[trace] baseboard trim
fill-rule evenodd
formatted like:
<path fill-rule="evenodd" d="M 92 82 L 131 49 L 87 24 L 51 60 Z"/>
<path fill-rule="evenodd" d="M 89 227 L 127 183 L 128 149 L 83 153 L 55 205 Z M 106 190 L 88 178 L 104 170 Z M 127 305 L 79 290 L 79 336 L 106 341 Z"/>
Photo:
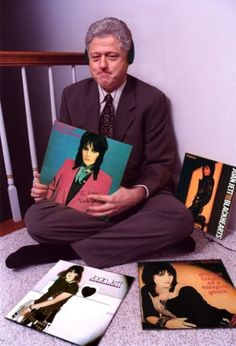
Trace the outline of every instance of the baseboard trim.
<path fill-rule="evenodd" d="M 8 234 L 23 228 L 25 227 L 25 224 L 23 220 L 19 221 L 20 222 L 15 222 L 12 220 L 7 220 L 5 221 L 0 223 L 0 237 L 4 236 Z"/>

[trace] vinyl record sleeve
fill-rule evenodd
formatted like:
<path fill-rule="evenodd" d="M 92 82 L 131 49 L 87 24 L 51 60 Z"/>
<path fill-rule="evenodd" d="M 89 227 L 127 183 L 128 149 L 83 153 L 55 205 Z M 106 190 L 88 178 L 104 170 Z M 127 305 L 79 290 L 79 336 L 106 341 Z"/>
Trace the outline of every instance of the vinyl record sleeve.
<path fill-rule="evenodd" d="M 176 197 L 181 200 L 192 213 L 194 218 L 194 222 L 195 228 L 201 229 L 209 236 L 221 240 L 225 235 L 235 192 L 236 180 L 236 167 L 220 162 L 188 153 L 186 152 L 177 189 Z"/>
<path fill-rule="evenodd" d="M 82 266 L 71 262 L 61 260 L 53 266 L 31 290 L 13 307 L 5 317 L 10 320 L 38 331 L 52 335 L 77 345 L 97 345 L 103 336 L 124 298 L 128 292 L 134 279 L 133 277 L 128 276 L 86 266 Z M 82 271 L 81 277 L 79 281 L 73 281 L 68 284 L 68 271 Z"/>
<path fill-rule="evenodd" d="M 99 135 L 88 132 L 82 129 L 71 126 L 55 120 L 42 166 L 40 178 L 40 182 L 49 186 L 46 198 L 73 208 L 80 211 L 86 212 L 91 205 L 100 203 L 88 197 L 91 194 L 97 194 L 104 195 L 111 194 L 119 188 L 131 152 L 132 146 L 128 144 Z"/>
<path fill-rule="evenodd" d="M 186 260 L 180 261 L 170 260 L 164 261 L 142 262 L 138 262 L 138 268 L 140 299 L 142 322 L 142 329 L 177 329 L 218 328 L 232 328 L 236 326 L 236 290 L 221 259 L 210 259 L 208 260 Z"/>

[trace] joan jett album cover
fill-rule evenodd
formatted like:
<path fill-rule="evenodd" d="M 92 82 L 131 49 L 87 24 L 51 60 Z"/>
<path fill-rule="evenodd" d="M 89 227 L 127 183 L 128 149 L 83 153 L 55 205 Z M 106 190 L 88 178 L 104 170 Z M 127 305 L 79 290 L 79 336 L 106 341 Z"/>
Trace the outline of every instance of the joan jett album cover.
<path fill-rule="evenodd" d="M 27 292 L 24 296 L 9 312 L 5 317 L 12 321 L 35 330 L 57 337 L 69 342 L 80 346 L 91 345 L 96 346 L 102 338 L 119 307 L 134 281 L 133 277 L 103 270 L 66 261 L 60 260 L 48 271 L 34 287 Z M 56 344 L 55 340 L 52 344 Z"/>
<path fill-rule="evenodd" d="M 180 199 L 193 214 L 195 228 L 201 229 L 201 230 L 211 237 L 221 240 L 225 235 L 227 225 L 232 207 L 233 199 L 235 191 L 236 179 L 236 167 L 192 154 L 186 152 L 184 159 L 176 194 L 177 198 Z"/>
<path fill-rule="evenodd" d="M 175 260 L 138 262 L 138 270 L 142 329 L 149 330 L 191 329 L 210 328 L 236 328 L 236 290 L 221 259 L 209 259 L 207 260 Z"/>
<path fill-rule="evenodd" d="M 86 212 L 90 206 L 100 204 L 98 202 L 88 196 L 92 194 L 106 195 L 111 194 L 119 188 L 128 162 L 132 147 L 131 145 L 97 134 L 92 133 L 55 120 L 49 140 L 41 171 L 40 183 L 48 185 L 47 195 L 46 198 L 65 205 L 80 211 Z"/>

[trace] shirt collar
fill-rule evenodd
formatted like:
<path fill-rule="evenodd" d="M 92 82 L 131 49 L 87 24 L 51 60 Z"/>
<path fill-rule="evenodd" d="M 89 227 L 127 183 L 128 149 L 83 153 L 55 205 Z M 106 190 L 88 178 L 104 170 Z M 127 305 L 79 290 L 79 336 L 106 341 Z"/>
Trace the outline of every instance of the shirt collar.
<path fill-rule="evenodd" d="M 113 104 L 116 111 L 121 95 L 126 83 L 126 79 L 125 82 L 117 89 L 110 93 L 113 99 Z M 108 93 L 98 84 L 99 96 L 99 100 L 101 108 L 103 106 L 103 102 L 105 97 Z"/>

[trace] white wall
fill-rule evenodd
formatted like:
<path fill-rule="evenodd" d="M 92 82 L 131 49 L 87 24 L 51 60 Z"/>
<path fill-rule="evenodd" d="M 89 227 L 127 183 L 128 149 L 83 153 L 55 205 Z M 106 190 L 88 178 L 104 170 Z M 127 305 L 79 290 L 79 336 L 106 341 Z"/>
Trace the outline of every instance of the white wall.
<path fill-rule="evenodd" d="M 24 49 L 32 49 L 80 51 L 84 51 L 84 38 L 88 25 L 94 21 L 106 16 L 116 16 L 126 21 L 133 33 L 136 50 L 135 63 L 130 67 L 130 72 L 150 83 L 160 87 L 171 100 L 174 121 L 179 141 L 179 147 L 181 158 L 186 150 L 236 165 L 236 141 L 233 134 L 236 123 L 234 112 L 236 108 L 236 0 L 230 0 L 92 0 L 51 0 L 47 1 L 39 0 L 25 0 L 21 6 L 16 6 L 12 9 L 14 22 L 22 33 L 32 37 Z M 19 49 L 23 38 L 23 34 L 16 46 L 13 49 Z M 19 1 L 9 0 L 8 3 L 19 3 Z M 82 75 L 88 75 L 87 67 Z"/>
<path fill-rule="evenodd" d="M 53 0 L 45 1 L 25 0 L 25 4 L 37 13 L 37 19 L 30 35 L 34 35 L 34 30 L 40 38 L 33 42 L 38 49 L 80 51 L 84 51 L 84 38 L 88 25 L 94 21 L 106 16 L 116 16 L 126 21 L 133 33 L 136 51 L 135 63 L 130 67 L 130 72 L 150 83 L 157 86 L 165 92 L 171 101 L 173 119 L 178 139 L 180 155 L 181 159 L 187 151 L 232 164 L 236 164 L 236 141 L 234 137 L 234 132 L 236 125 L 236 0 L 230 0 L 93 0 Z M 25 10 L 24 6 L 16 9 L 18 17 L 21 10 L 24 17 Z M 81 78 L 89 74 L 86 66 L 81 73 Z"/>
<path fill-rule="evenodd" d="M 84 24 L 108 15 L 117 16 L 125 20 L 133 31 L 136 50 L 136 57 L 135 62 L 130 71 L 139 77 L 159 87 L 167 94 L 171 101 L 174 122 L 179 144 L 179 151 L 182 159 L 186 151 L 230 163 L 236 165 L 236 141 L 234 134 L 236 127 L 236 75 L 236 2 L 228 0 L 144 0 L 115 1 L 107 0 L 101 1 L 89 0 L 81 9 L 83 16 L 82 30 L 84 31 Z"/>

